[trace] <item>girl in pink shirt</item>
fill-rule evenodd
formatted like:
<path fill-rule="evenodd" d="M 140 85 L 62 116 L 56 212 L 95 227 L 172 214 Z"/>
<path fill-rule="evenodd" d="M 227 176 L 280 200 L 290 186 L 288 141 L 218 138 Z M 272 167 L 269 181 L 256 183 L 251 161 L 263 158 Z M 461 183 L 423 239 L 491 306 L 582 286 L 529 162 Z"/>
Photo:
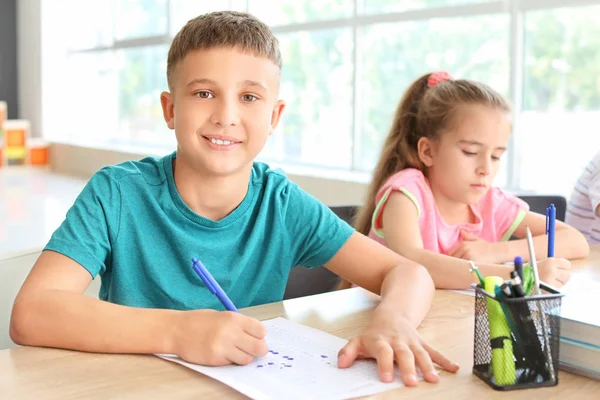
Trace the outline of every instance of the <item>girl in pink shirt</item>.
<path fill-rule="evenodd" d="M 508 279 L 512 266 L 502 265 L 518 255 L 529 258 L 525 236 L 527 225 L 532 231 L 536 255 L 547 255 L 547 238 L 545 234 L 545 216 L 530 211 L 526 203 L 492 185 L 511 133 L 510 105 L 493 89 L 481 83 L 465 80 L 453 80 L 447 72 L 425 74 L 411 85 L 398 107 L 391 130 L 385 142 L 381 158 L 376 168 L 365 205 L 357 216 L 355 228 L 405 257 L 426 267 L 432 276 L 437 288 L 466 289 L 473 281 L 468 260 L 476 262 L 483 275 L 494 275 Z M 589 248 L 585 238 L 573 228 L 557 220 L 556 225 L 555 253 L 557 257 L 538 262 L 540 279 L 553 286 L 560 287 L 570 278 L 570 263 L 563 258 L 578 258 L 587 256 Z M 513 235 L 521 240 L 507 241 Z"/>

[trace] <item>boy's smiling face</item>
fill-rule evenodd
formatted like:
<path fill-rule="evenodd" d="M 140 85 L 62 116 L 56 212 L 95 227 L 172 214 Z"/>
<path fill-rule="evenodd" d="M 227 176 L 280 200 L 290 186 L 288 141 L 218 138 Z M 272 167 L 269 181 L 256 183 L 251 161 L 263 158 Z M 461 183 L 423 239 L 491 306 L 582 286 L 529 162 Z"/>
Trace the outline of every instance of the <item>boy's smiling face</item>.
<path fill-rule="evenodd" d="M 172 77 L 171 93 L 163 92 L 161 99 L 165 119 L 169 128 L 175 130 L 178 146 L 178 158 L 196 171 L 213 176 L 228 176 L 245 170 L 249 171 L 255 158 L 263 148 L 268 137 L 276 126 L 284 107 L 284 102 L 278 99 L 280 72 L 279 67 L 267 58 L 239 51 L 235 48 L 217 48 L 205 50 L 195 50 L 187 54 L 177 66 Z"/>

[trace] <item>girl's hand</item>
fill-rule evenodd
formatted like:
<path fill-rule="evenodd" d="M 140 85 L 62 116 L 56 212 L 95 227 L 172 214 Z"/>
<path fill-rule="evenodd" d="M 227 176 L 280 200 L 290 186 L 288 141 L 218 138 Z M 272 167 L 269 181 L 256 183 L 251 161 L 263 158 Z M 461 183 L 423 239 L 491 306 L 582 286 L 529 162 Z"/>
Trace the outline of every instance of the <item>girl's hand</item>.
<path fill-rule="evenodd" d="M 374 312 L 373 319 L 364 333 L 360 336 L 352 339 L 338 354 L 338 368 L 349 368 L 356 359 L 367 358 L 373 358 L 377 360 L 380 379 L 384 382 L 390 382 L 394 380 L 394 361 L 398 365 L 403 382 L 407 386 L 416 386 L 418 382 L 416 371 L 416 366 L 418 366 L 427 382 L 436 383 L 440 379 L 433 365 L 434 362 L 450 372 L 456 372 L 459 368 L 458 364 L 452 362 L 441 353 L 423 341 L 419 335 L 406 318 L 399 316 L 392 310 L 386 310 L 378 308 Z"/>
<path fill-rule="evenodd" d="M 469 233 L 464 231 L 461 231 L 462 242 L 458 244 L 448 252 L 448 255 L 455 257 L 478 262 L 491 263 L 502 263 L 508 261 L 510 257 L 507 254 L 507 244 L 504 242 L 494 243 L 488 242 Z"/>
<path fill-rule="evenodd" d="M 545 283 L 556 288 L 560 288 L 569 281 L 571 274 L 571 262 L 562 258 L 547 258 L 547 259 L 537 262 L 538 272 L 540 280 Z"/>

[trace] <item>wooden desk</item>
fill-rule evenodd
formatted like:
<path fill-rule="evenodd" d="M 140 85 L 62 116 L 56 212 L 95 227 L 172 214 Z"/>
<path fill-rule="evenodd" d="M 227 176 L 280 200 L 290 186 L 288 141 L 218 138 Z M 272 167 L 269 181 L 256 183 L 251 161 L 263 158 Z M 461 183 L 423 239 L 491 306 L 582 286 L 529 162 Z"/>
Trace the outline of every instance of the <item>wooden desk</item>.
<path fill-rule="evenodd" d="M 189 399 L 245 398 L 227 386 L 184 367 L 151 356 L 135 355 L 99 355 L 52 349 L 30 348 L 19 348 L 0 351 L 0 392 L 5 399 L 73 399 L 77 398 L 96 399 L 116 398 L 131 399 L 166 398 Z M 600 387 L 600 382 L 560 371 L 558 387 L 513 391 L 506 393 L 494 391 L 472 374 L 473 322 L 473 297 L 446 291 L 437 291 L 431 311 L 419 330 L 423 337 L 461 365 L 461 370 L 455 375 L 442 372 L 440 384 L 420 383 L 417 388 L 404 388 L 383 393 L 375 397 L 383 399 L 395 398 L 412 399 L 461 399 L 465 398 L 488 399 L 504 398 L 519 399 L 584 399 L 597 398 Z M 260 319 L 268 319 L 283 316 L 293 321 L 314 327 L 347 339 L 360 333 L 367 323 L 371 310 L 377 305 L 378 297 L 359 288 L 351 289 L 244 309 L 244 313 Z M 600 281 L 600 246 L 593 250 L 589 259 L 574 262 L 573 266 L 577 273 Z"/>

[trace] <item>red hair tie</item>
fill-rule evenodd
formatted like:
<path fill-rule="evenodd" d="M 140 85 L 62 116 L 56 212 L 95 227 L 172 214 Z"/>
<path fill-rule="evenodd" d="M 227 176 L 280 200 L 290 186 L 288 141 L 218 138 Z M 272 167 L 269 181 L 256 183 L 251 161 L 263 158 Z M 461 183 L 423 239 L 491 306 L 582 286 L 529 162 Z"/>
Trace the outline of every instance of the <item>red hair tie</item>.
<path fill-rule="evenodd" d="M 432 88 L 433 87 L 438 84 L 444 82 L 451 80 L 453 80 L 453 78 L 448 72 L 444 71 L 439 71 L 441 72 L 435 72 L 431 74 L 430 75 L 427 82 L 428 87 Z"/>

